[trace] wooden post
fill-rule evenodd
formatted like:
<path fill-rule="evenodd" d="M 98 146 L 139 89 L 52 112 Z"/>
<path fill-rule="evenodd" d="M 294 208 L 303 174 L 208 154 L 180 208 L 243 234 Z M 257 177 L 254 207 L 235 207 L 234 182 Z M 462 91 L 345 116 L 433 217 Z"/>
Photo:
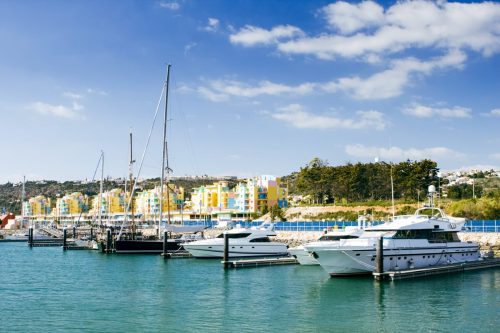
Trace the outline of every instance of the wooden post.
<path fill-rule="evenodd" d="M 163 241 L 163 254 L 166 259 L 166 257 L 168 246 L 168 231 L 166 230 L 164 230 Z"/>
<path fill-rule="evenodd" d="M 76 241 L 77 235 L 76 230 L 76 226 L 73 226 L 73 237 Z"/>
<path fill-rule="evenodd" d="M 378 241 L 376 249 L 376 267 L 375 271 L 380 274 L 384 272 L 384 268 L 383 249 L 383 236 L 381 236 L 378 240 Z"/>
<path fill-rule="evenodd" d="M 67 230 L 65 227 L 63 230 L 63 251 L 66 251 L 67 249 Z"/>
<path fill-rule="evenodd" d="M 229 240 L 228 235 L 226 230 L 224 233 L 224 244 L 223 261 L 224 267 L 225 269 L 229 268 L 229 263 L 228 259 L 229 255 Z"/>

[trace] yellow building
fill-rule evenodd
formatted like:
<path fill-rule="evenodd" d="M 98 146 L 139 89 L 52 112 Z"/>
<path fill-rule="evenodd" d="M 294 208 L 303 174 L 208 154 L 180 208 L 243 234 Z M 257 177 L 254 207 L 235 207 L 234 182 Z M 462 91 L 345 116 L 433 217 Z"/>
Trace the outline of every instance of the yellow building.
<path fill-rule="evenodd" d="M 136 205 L 135 213 L 142 214 L 146 220 L 153 219 L 159 215 L 160 201 L 160 186 L 158 186 L 153 189 L 138 193 L 135 199 Z M 180 210 L 184 202 L 184 190 L 182 187 L 178 188 L 175 185 L 171 184 L 168 186 L 169 190 L 168 196 L 169 198 L 169 202 L 167 202 L 167 186 L 164 187 L 162 211 L 166 216 L 167 210 L 173 211 Z"/>
<path fill-rule="evenodd" d="M 208 213 L 228 211 L 247 213 L 252 213 L 261 212 L 276 205 L 283 208 L 288 206 L 287 199 L 288 191 L 286 186 L 279 177 L 264 175 L 257 177 L 251 178 L 237 184 L 236 188 L 230 189 L 227 182 L 221 181 L 214 184 L 193 189 L 191 196 L 191 207 L 193 212 L 198 213 Z"/>
<path fill-rule="evenodd" d="M 227 181 L 220 181 L 210 185 L 202 186 L 198 188 L 193 189 L 191 196 L 191 208 L 194 212 L 203 213 L 226 210 L 230 208 L 230 202 L 231 192 Z"/>
<path fill-rule="evenodd" d="M 57 199 L 56 204 L 56 216 L 74 215 L 88 212 L 88 205 L 89 201 L 87 196 L 79 192 L 73 192 L 75 193 L 68 194 L 62 197 Z"/>
<path fill-rule="evenodd" d="M 51 199 L 41 195 L 31 198 L 26 202 L 23 203 L 23 211 L 25 216 L 38 216 L 49 215 L 51 212 Z"/>
<path fill-rule="evenodd" d="M 121 189 L 112 189 L 114 190 L 107 191 L 102 194 L 101 210 L 101 214 L 105 215 L 120 214 L 124 213 L 129 202 L 130 195 L 128 192 L 126 193 Z M 100 195 L 98 194 L 93 197 L 92 202 L 92 208 L 90 212 L 91 214 L 96 215 L 98 214 L 99 205 L 99 201 Z M 130 211 L 135 210 L 135 199 L 131 204 Z"/>

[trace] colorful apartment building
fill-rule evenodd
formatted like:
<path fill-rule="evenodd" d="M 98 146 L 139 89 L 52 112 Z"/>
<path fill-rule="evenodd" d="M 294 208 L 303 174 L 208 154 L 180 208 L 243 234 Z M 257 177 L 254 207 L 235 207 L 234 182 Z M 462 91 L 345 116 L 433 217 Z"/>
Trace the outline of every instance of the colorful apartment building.
<path fill-rule="evenodd" d="M 158 186 L 153 189 L 144 191 L 137 194 L 136 200 L 136 207 L 135 212 L 143 215 L 147 219 L 153 218 L 159 214 L 160 202 L 160 186 Z M 165 213 L 170 209 L 172 211 L 181 209 L 184 202 L 184 189 L 181 187 L 177 188 L 174 184 L 169 184 L 169 204 L 167 201 L 167 186 L 164 187 L 162 211 Z"/>
<path fill-rule="evenodd" d="M 75 193 L 68 194 L 62 197 L 57 199 L 56 204 L 56 208 L 55 212 L 56 216 L 74 215 L 82 213 L 87 213 L 89 209 L 89 198 L 85 195 L 79 192 L 73 192 Z"/>
<path fill-rule="evenodd" d="M 235 208 L 234 192 L 230 189 L 227 181 L 220 181 L 210 185 L 206 185 L 192 190 L 191 197 L 191 211 L 199 213 L 210 213 L 216 211 L 222 211 Z"/>
<path fill-rule="evenodd" d="M 25 216 L 38 216 L 49 215 L 51 212 L 51 199 L 41 195 L 38 196 L 34 197 L 23 203 L 23 211 Z"/>
<path fill-rule="evenodd" d="M 127 204 L 128 206 L 130 196 L 128 192 L 126 193 L 121 189 L 114 189 L 109 191 L 102 193 L 102 197 L 98 194 L 92 198 L 92 208 L 90 211 L 91 214 L 96 215 L 98 214 L 99 206 L 102 215 L 124 214 Z M 99 200 L 100 196 L 102 199 L 100 206 L 99 204 Z M 135 208 L 134 205 L 131 209 L 131 210 Z M 134 203 L 132 201 L 132 206 Z"/>
<path fill-rule="evenodd" d="M 287 197 L 288 193 L 286 185 L 282 183 L 280 178 L 274 176 L 265 175 L 252 178 L 237 184 L 235 188 L 230 189 L 227 182 L 222 181 L 211 185 L 198 187 L 194 189 L 191 195 L 191 207 L 194 212 L 205 213 L 209 213 L 231 211 L 238 213 L 253 213 L 262 212 L 276 205 L 283 208 L 288 207 Z"/>

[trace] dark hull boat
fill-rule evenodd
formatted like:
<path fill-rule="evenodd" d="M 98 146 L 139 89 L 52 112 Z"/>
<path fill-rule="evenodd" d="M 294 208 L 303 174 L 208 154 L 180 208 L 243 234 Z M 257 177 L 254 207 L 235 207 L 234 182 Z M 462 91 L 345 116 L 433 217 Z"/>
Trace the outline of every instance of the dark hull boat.
<path fill-rule="evenodd" d="M 164 244 L 163 240 L 115 240 L 115 253 L 124 253 L 149 254 L 147 253 L 155 254 L 159 254 L 163 253 Z M 168 239 L 166 249 L 167 252 L 174 252 L 179 251 L 184 249 L 181 244 L 183 241 L 179 239 Z"/>

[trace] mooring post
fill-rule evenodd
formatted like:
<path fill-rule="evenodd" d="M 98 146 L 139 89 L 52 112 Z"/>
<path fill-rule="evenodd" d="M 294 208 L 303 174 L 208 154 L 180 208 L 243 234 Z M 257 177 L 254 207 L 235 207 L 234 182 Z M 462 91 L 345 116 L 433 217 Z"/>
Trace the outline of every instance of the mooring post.
<path fill-rule="evenodd" d="M 67 250 L 67 230 L 65 227 L 63 230 L 63 251 Z"/>
<path fill-rule="evenodd" d="M 166 230 L 164 230 L 163 241 L 163 255 L 165 259 L 166 257 L 168 246 L 168 231 Z"/>
<path fill-rule="evenodd" d="M 76 239 L 77 238 L 76 227 L 77 226 L 73 226 L 73 238 Z"/>
<path fill-rule="evenodd" d="M 375 268 L 376 273 L 382 274 L 384 272 L 384 268 L 383 249 L 383 236 L 381 236 L 378 240 L 376 250 L 376 270 Z M 379 275 L 379 279 L 381 279 L 381 275 Z"/>
<path fill-rule="evenodd" d="M 225 269 L 229 268 L 229 263 L 228 259 L 229 255 L 229 240 L 228 235 L 226 230 L 224 233 L 224 244 L 223 261 L 224 267 Z"/>
<path fill-rule="evenodd" d="M 29 247 L 33 247 L 33 228 L 31 225 L 28 230 L 28 243 Z"/>
<path fill-rule="evenodd" d="M 111 253 L 112 251 L 112 238 L 111 229 L 108 228 L 106 231 L 107 232 L 106 243 L 106 253 Z"/>

